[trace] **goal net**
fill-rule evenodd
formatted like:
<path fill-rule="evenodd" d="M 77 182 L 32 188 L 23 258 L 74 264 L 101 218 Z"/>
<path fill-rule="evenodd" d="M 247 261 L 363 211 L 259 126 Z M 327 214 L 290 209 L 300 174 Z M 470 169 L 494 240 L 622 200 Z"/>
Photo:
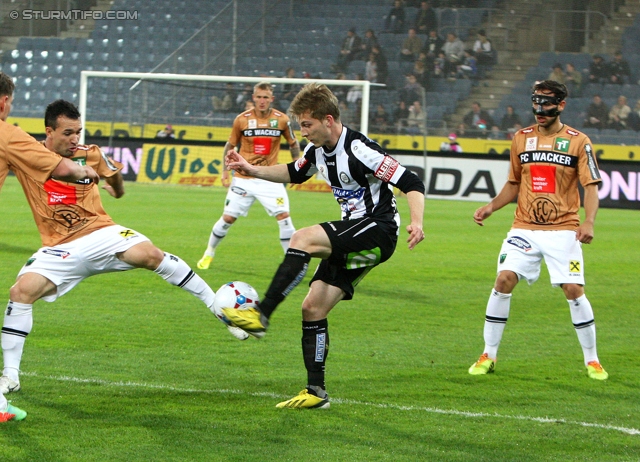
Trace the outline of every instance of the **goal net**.
<path fill-rule="evenodd" d="M 275 100 L 273 106 L 285 112 L 297 90 L 305 84 L 314 81 L 325 84 L 342 100 L 348 97 L 356 103 L 344 115 L 346 124 L 367 134 L 369 127 L 370 99 L 372 83 L 365 80 L 347 80 L 292 78 L 273 78 L 258 76 L 228 76 L 92 71 L 82 71 L 80 81 L 79 106 L 86 132 L 93 136 L 131 137 L 151 139 L 167 125 L 171 125 L 177 139 L 188 141 L 226 141 L 234 118 L 245 109 L 245 102 L 251 100 L 254 84 L 266 80 L 273 85 Z"/>

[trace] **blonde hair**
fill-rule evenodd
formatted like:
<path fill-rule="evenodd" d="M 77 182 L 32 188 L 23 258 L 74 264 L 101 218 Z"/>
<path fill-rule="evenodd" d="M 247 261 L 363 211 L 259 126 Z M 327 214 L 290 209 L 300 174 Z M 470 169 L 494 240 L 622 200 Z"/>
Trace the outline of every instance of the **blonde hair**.
<path fill-rule="evenodd" d="M 324 119 L 327 115 L 331 115 L 336 121 L 340 121 L 340 111 L 337 98 L 326 85 L 314 82 L 305 85 L 294 98 L 289 107 L 289 113 L 291 117 L 297 120 L 304 114 L 309 112 L 311 117 L 318 120 Z"/>

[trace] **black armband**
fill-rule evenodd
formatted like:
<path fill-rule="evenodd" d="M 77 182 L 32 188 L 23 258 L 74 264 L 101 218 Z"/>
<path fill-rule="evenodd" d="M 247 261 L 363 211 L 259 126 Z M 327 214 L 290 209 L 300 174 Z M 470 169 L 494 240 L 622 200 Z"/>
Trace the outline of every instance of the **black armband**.
<path fill-rule="evenodd" d="M 404 172 L 400 177 L 395 186 L 401 191 L 405 194 L 412 191 L 417 191 L 424 195 L 425 193 L 425 188 L 424 183 L 420 180 L 419 176 L 406 168 Z"/>

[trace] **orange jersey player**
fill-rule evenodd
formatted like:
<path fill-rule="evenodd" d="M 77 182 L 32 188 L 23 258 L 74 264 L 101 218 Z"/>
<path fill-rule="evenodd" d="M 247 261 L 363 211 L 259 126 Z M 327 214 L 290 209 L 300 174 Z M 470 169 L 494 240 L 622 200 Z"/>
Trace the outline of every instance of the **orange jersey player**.
<path fill-rule="evenodd" d="M 289 146 L 293 161 L 299 157 L 300 150 L 287 115 L 270 107 L 274 99 L 272 85 L 268 82 L 261 82 L 254 86 L 253 99 L 255 107 L 240 114 L 235 118 L 231 134 L 224 148 L 224 156 L 239 146 L 239 154 L 251 164 L 259 166 L 271 166 L 277 164 L 281 138 L 285 138 Z M 214 257 L 216 248 L 227 234 L 229 229 L 240 216 L 247 216 L 250 207 L 257 200 L 262 204 L 268 214 L 275 217 L 279 226 L 279 235 L 282 248 L 286 252 L 295 229 L 291 221 L 288 196 L 284 185 L 248 177 L 240 173 L 235 174 L 230 185 L 229 171 L 225 169 L 222 176 L 222 182 L 225 187 L 230 186 L 225 201 L 223 214 L 213 226 L 204 255 L 197 263 L 198 269 L 208 269 Z"/>
<path fill-rule="evenodd" d="M 493 213 L 518 198 L 513 226 L 504 240 L 498 258 L 498 274 L 486 308 L 484 331 L 485 348 L 483 354 L 468 370 L 471 375 L 482 375 L 492 372 L 495 367 L 498 349 L 509 314 L 512 291 L 522 278 L 532 285 L 539 277 L 542 260 L 546 263 L 552 286 L 562 288 L 570 309 L 571 318 L 581 346 L 588 377 L 598 380 L 606 380 L 608 375 L 599 362 L 596 346 L 596 332 L 593 309 L 584 292 L 585 283 L 582 245 L 591 243 L 594 236 L 594 225 L 599 203 L 597 187 L 601 180 L 591 143 L 587 136 L 561 122 L 560 117 L 566 105 L 567 88 L 563 84 L 550 79 L 535 83 L 531 98 L 536 124 L 519 131 L 512 141 L 510 170 L 507 181 L 498 195 L 488 204 L 475 210 L 473 219 L 479 226 Z M 578 182 L 583 186 L 585 220 L 581 223 L 578 213 L 580 205 Z M 538 370 L 544 370 L 544 358 L 540 357 Z"/>
<path fill-rule="evenodd" d="M 213 312 L 214 291 L 179 257 L 164 252 L 152 244 L 146 236 L 134 230 L 114 223 L 102 206 L 100 195 L 96 185 L 86 181 L 66 182 L 55 179 L 40 181 L 17 172 L 18 179 L 22 182 L 41 235 L 43 247 L 33 254 L 19 272 L 16 282 L 12 287 L 2 329 L 3 374 L 0 378 L 0 394 L 20 390 L 19 372 L 24 343 L 32 328 L 33 320 L 32 307 L 39 298 L 51 303 L 71 290 L 86 278 L 98 274 L 141 268 L 153 271 L 171 284 L 179 287 L 198 298 Z M 107 158 L 97 146 L 85 146 L 77 144 L 82 128 L 79 110 L 71 103 L 61 99 L 48 105 L 45 116 L 46 133 L 45 148 L 76 163 L 93 167 L 106 181 L 105 189 L 116 198 L 124 196 L 124 186 L 119 164 Z M 235 337 L 244 340 L 249 335 L 239 329 L 227 326 Z"/>

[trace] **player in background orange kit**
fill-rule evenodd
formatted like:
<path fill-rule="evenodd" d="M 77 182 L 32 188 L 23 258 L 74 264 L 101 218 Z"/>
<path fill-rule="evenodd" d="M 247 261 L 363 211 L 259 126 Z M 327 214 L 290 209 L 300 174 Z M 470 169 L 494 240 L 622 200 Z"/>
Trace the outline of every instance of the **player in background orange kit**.
<path fill-rule="evenodd" d="M 522 278 L 532 285 L 538 278 L 543 257 L 547 266 L 552 286 L 562 288 L 570 308 L 571 318 L 583 351 L 585 365 L 590 379 L 606 380 L 608 375 L 599 362 L 596 347 L 596 333 L 593 310 L 583 290 L 585 285 L 582 245 L 591 243 L 594 236 L 594 224 L 599 204 L 598 184 L 602 182 L 590 140 L 586 135 L 562 123 L 560 116 L 566 105 L 567 90 L 565 85 L 552 80 L 546 80 L 533 85 L 532 108 L 537 124 L 521 130 L 514 137 L 511 148 L 511 162 L 508 180 L 499 194 L 488 204 L 475 210 L 474 221 L 479 225 L 494 212 L 518 198 L 514 223 L 502 245 L 498 261 L 498 275 L 487 305 L 484 331 L 485 351 L 469 370 L 473 376 L 493 372 L 501 339 L 509 314 L 512 291 Z M 580 202 L 578 180 L 584 188 L 584 203 L 585 219 L 581 224 L 579 214 Z"/>
<path fill-rule="evenodd" d="M 98 188 L 90 181 L 67 182 L 51 179 L 44 181 L 29 181 L 24 173 L 17 171 L 18 180 L 22 183 L 44 245 L 30 258 L 19 272 L 16 282 L 10 289 L 10 298 L 5 314 L 1 337 L 4 365 L 3 374 L 0 378 L 0 392 L 6 393 L 20 390 L 19 372 L 24 343 L 32 328 L 32 304 L 41 299 L 51 303 L 71 290 L 84 279 L 97 274 L 143 268 L 153 271 L 171 284 L 180 287 L 201 300 L 211 310 L 216 294 L 184 261 L 155 247 L 147 237 L 134 230 L 116 224 L 103 208 Z M 115 198 L 124 196 L 124 185 L 120 170 L 122 166 L 104 155 L 98 146 L 77 144 L 82 128 L 79 111 L 71 102 L 58 100 L 48 105 L 45 116 L 46 136 L 44 147 L 72 160 L 77 164 L 91 166 L 107 183 L 104 189 Z M 233 328 L 229 331 L 237 338 L 244 340 L 249 336 L 239 329 Z"/>
<path fill-rule="evenodd" d="M 299 157 L 300 149 L 287 115 L 270 107 L 274 99 L 272 85 L 268 82 L 260 82 L 254 86 L 253 97 L 255 107 L 238 115 L 234 121 L 230 137 L 224 148 L 224 159 L 228 152 L 240 145 L 239 154 L 252 165 L 269 166 L 277 164 L 281 137 L 285 138 L 288 143 L 293 161 Z M 279 226 L 280 241 L 284 251 L 288 249 L 290 239 L 295 230 L 290 217 L 289 201 L 284 185 L 249 177 L 236 172 L 231 182 L 225 201 L 223 214 L 213 226 L 206 251 L 197 264 L 198 269 L 208 269 L 215 254 L 215 250 L 239 216 L 247 216 L 250 206 L 258 199 L 270 216 L 275 216 Z M 229 171 L 225 168 L 222 175 L 222 182 L 225 187 L 229 186 Z"/>
<path fill-rule="evenodd" d="M 99 178 L 96 172 L 88 166 L 82 166 L 49 151 L 21 129 L 6 122 L 12 108 L 15 86 L 11 78 L 6 74 L 0 72 L 0 190 L 3 185 L 9 170 L 22 172 L 21 179 L 28 183 L 40 181 L 45 181 L 53 176 L 70 181 L 85 180 L 98 182 Z M 5 422 L 9 420 L 22 420 L 28 416 L 26 412 L 8 403 L 4 395 L 0 394 L 0 422 Z"/>

